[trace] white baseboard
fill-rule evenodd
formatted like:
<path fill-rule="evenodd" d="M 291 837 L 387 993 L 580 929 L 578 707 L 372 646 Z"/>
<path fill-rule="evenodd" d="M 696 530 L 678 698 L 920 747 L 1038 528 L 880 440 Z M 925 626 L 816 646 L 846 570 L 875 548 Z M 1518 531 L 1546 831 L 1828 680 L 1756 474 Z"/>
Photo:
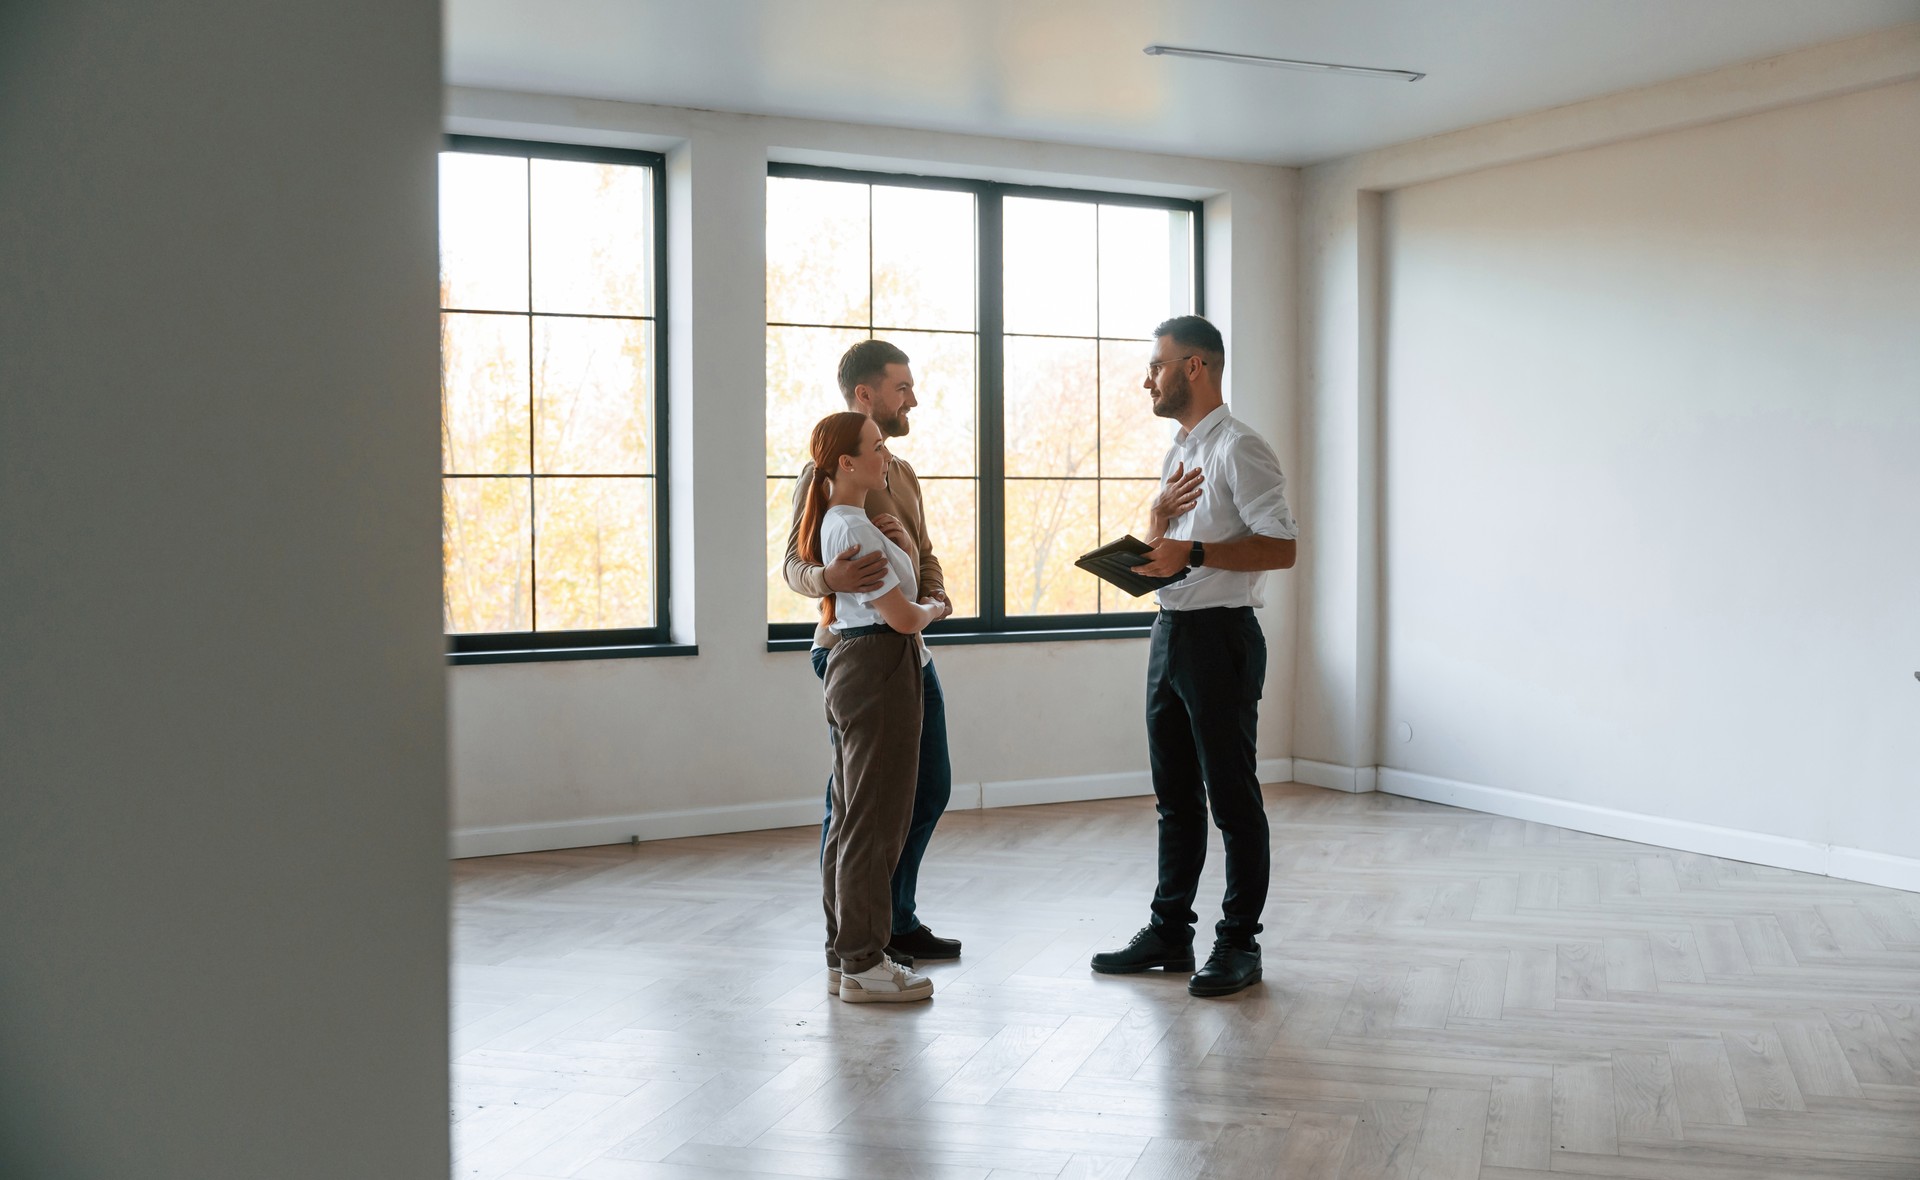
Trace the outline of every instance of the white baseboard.
<path fill-rule="evenodd" d="M 981 807 L 990 808 L 1149 795 L 1153 791 L 1150 774 L 1145 771 L 980 783 Z"/>
<path fill-rule="evenodd" d="M 1378 791 L 1653 845 L 1824 875 L 1920 893 L 1920 859 L 1600 807 L 1384 767 L 1350 767 L 1304 759 L 1261 759 L 1257 770 L 1262 783 L 1294 781 L 1347 792 Z M 637 836 L 642 841 L 815 825 L 823 812 L 820 797 L 806 799 L 646 813 L 568 821 L 463 829 L 450 833 L 449 856 L 454 859 L 623 843 Z M 1141 772 L 955 784 L 949 811 L 1151 795 L 1151 775 Z"/>
<path fill-rule="evenodd" d="M 1830 850 L 1830 864 L 1828 875 L 1844 879 L 1885 886 L 1920 894 L 1920 859 L 1905 857 L 1842 846 L 1832 846 Z"/>
<path fill-rule="evenodd" d="M 823 813 L 823 794 L 809 799 L 646 813 L 568 821 L 463 829 L 450 833 L 450 857 L 454 859 L 624 843 L 636 837 L 643 841 L 740 832 L 819 824 Z"/>
<path fill-rule="evenodd" d="M 1262 759 L 1257 762 L 1256 771 L 1259 782 L 1263 784 L 1285 783 L 1294 781 L 1294 761 L 1291 757 L 1277 759 Z"/>
<path fill-rule="evenodd" d="M 1382 767 L 1378 769 L 1378 789 L 1382 792 L 1652 845 L 1920 892 L 1920 860 L 1672 818 L 1618 810 Z"/>
<path fill-rule="evenodd" d="M 1304 759 L 1297 757 L 1293 759 L 1293 781 L 1315 786 L 1352 793 L 1366 793 L 1377 789 L 1373 767 L 1359 768 Z"/>
<path fill-rule="evenodd" d="M 1150 773 L 1146 771 L 979 783 L 978 807 L 1017 806 L 1151 795 L 1153 791 Z M 1293 780 L 1293 760 L 1289 758 L 1259 760 L 1255 768 L 1260 783 L 1283 783 Z M 956 783 L 954 800 L 948 810 L 960 807 L 960 787 Z"/>
<path fill-rule="evenodd" d="M 449 834 L 449 854 L 452 859 L 574 848 L 627 842 L 637 836 L 641 841 L 818 825 L 822 814 L 822 798 L 644 813 L 566 821 L 460 829 Z M 948 811 L 1152 795 L 1151 777 L 1147 771 L 995 782 L 954 782 Z M 1292 758 L 1261 760 L 1256 766 L 1261 783 L 1291 782 L 1295 771 Z"/>

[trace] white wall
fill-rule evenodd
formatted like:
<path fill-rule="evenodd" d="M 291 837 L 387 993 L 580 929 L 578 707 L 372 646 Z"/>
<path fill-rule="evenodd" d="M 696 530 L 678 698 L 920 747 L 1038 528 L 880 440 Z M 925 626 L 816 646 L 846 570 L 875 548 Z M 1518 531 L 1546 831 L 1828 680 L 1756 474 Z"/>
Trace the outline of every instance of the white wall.
<path fill-rule="evenodd" d="M 1920 24 L 1317 166 L 1302 176 L 1301 507 L 1320 527 L 1302 562 L 1295 762 L 1300 777 L 1359 782 L 1377 765 L 1379 788 L 1669 845 L 1920 888 L 1920 684 L 1914 601 L 1920 598 L 1920 447 L 1920 105 Z"/>
<path fill-rule="evenodd" d="M 1413 739 L 1384 745 L 1383 764 L 1456 780 L 1800 840 L 1920 858 L 1920 448 L 1920 83 L 1909 83 L 1397 190 L 1385 210 L 1384 563 L 1383 721 L 1411 723 Z"/>
<path fill-rule="evenodd" d="M 446 1177 L 447 1169 L 444 671 L 439 653 L 434 195 L 439 109 L 439 5 L 415 0 L 310 6 L 186 0 L 161 6 L 72 1 L 0 7 L 0 673 L 0 1175 L 22 1178 Z"/>
<path fill-rule="evenodd" d="M 458 89 L 449 93 L 449 129 L 462 132 L 641 146 L 669 152 L 676 539 L 676 630 L 700 645 L 697 657 L 457 667 L 451 670 L 454 852 L 470 854 L 812 822 L 818 815 L 828 762 L 820 691 L 803 652 L 768 653 L 764 595 L 764 174 L 769 158 L 1207 198 L 1207 310 L 1228 336 L 1234 409 L 1260 428 L 1289 464 L 1294 446 L 1291 286 L 1294 171 L 910 131 Z M 957 806 L 1145 792 L 1143 716 L 1145 639 L 935 648 L 948 703 Z M 1259 743 L 1271 773 L 1285 778 L 1291 726 L 1292 602 L 1288 574 L 1269 578 L 1270 678 Z"/>

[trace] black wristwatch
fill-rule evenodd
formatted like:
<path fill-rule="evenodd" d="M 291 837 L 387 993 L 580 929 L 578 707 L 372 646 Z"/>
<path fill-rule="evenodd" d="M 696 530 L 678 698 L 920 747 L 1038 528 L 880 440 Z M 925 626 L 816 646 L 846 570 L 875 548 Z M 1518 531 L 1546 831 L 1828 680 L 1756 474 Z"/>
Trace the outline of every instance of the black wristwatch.
<path fill-rule="evenodd" d="M 1193 568 L 1202 567 L 1205 563 L 1205 547 L 1203 542 L 1195 540 L 1192 544 L 1189 559 L 1189 565 Z"/>

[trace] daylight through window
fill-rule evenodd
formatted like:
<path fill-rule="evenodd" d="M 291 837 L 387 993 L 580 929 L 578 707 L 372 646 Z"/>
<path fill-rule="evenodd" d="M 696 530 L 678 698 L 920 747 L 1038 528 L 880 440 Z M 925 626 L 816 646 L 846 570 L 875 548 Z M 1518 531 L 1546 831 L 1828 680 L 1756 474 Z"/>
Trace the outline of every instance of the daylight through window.
<path fill-rule="evenodd" d="M 1141 533 L 1171 428 L 1151 415 L 1142 380 L 1153 327 L 1169 316 L 1197 311 L 1200 217 L 1197 202 L 775 166 L 767 190 L 767 606 L 775 637 L 801 636 L 817 616 L 816 604 L 789 591 L 782 570 L 794 484 L 814 421 L 845 405 L 835 383 L 835 364 L 846 347 L 871 335 L 891 340 L 910 355 L 919 400 L 910 435 L 889 444 L 921 477 L 933 542 L 957 610 L 934 632 L 1033 631 L 1137 624 L 1152 601 L 1130 598 L 1072 566 L 1075 556 L 1127 531 Z"/>
<path fill-rule="evenodd" d="M 454 138 L 440 159 L 444 617 L 455 653 L 663 641 L 665 628 L 662 558 L 661 383 L 658 232 L 661 203 L 659 158 L 650 154 Z"/>

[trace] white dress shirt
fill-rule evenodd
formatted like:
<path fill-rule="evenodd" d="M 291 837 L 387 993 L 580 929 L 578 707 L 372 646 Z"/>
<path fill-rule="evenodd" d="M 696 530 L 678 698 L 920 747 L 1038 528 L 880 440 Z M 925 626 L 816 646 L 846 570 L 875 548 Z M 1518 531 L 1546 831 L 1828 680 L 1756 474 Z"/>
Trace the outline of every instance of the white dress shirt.
<path fill-rule="evenodd" d="M 1298 530 L 1285 499 L 1285 478 L 1270 444 L 1236 419 L 1223 404 L 1204 417 L 1192 430 L 1177 432 L 1162 466 L 1161 481 L 1164 486 L 1176 464 L 1203 469 L 1202 495 L 1190 511 L 1170 522 L 1165 535 L 1169 539 L 1196 540 L 1209 544 L 1257 535 L 1280 539 L 1296 539 Z M 1217 607 L 1262 606 L 1263 571 L 1234 571 L 1202 567 L 1193 570 L 1185 579 L 1155 592 L 1162 609 L 1189 610 Z"/>
<path fill-rule="evenodd" d="M 835 620 L 830 629 L 837 633 L 852 628 L 886 623 L 871 603 L 896 588 L 902 589 L 909 601 L 917 600 L 917 573 L 913 561 L 903 549 L 885 536 L 862 509 L 846 505 L 828 508 L 820 524 L 821 553 L 837 555 L 856 543 L 861 547 L 858 556 L 864 556 L 878 549 L 887 555 L 887 572 L 879 588 L 864 592 L 838 592 L 834 594 Z M 930 658 L 930 654 L 916 634 L 919 662 L 924 665 Z"/>

